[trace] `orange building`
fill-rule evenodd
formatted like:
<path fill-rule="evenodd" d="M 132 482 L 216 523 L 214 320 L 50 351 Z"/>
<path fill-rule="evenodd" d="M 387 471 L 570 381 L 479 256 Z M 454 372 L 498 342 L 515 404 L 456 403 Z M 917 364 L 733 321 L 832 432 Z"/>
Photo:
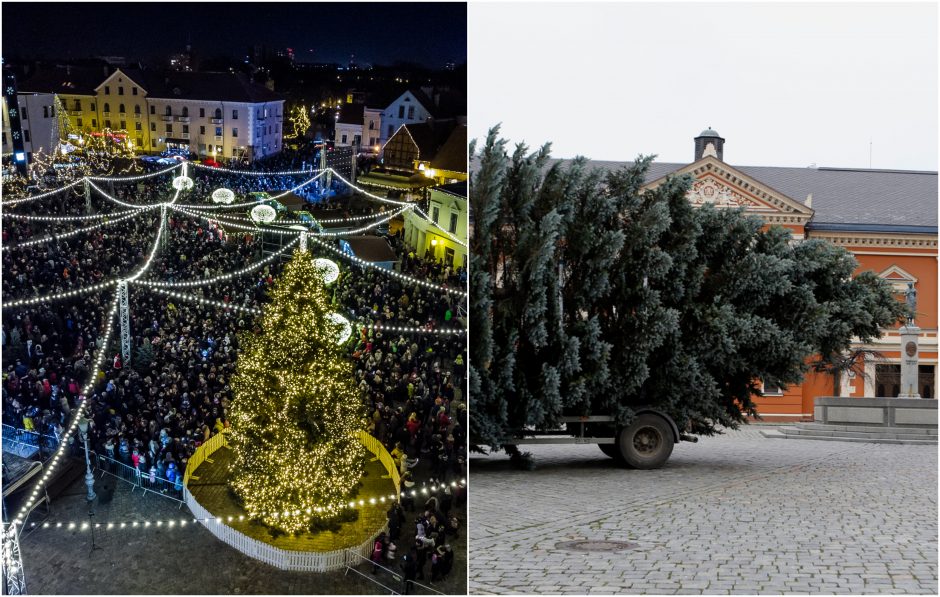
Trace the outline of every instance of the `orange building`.
<path fill-rule="evenodd" d="M 696 180 L 687 197 L 694 204 L 712 203 L 720 207 L 743 207 L 746 212 L 760 217 L 769 225 L 780 225 L 792 230 L 794 240 L 821 237 L 850 251 L 859 263 L 858 271 L 871 270 L 894 285 L 900 301 L 910 282 L 918 292 L 917 325 L 921 328 L 919 392 L 923 398 L 935 398 L 938 381 L 937 299 L 938 279 L 937 172 L 864 169 L 731 166 L 723 161 L 724 139 L 710 128 L 695 138 L 695 160 L 689 164 L 653 162 L 648 172 L 646 188 L 656 188 L 668 175 L 689 174 Z M 900 390 L 900 340 L 896 326 L 870 345 L 855 346 L 880 352 L 880 358 L 865 362 L 859 374 L 843 375 L 838 395 L 860 397 L 896 397 Z M 764 388 L 764 394 L 755 400 L 762 417 L 771 422 L 812 418 L 814 397 L 833 395 L 833 378 L 828 375 L 809 373 L 802 385 L 783 388 Z M 592 166 L 617 169 L 625 164 L 593 161 Z"/>

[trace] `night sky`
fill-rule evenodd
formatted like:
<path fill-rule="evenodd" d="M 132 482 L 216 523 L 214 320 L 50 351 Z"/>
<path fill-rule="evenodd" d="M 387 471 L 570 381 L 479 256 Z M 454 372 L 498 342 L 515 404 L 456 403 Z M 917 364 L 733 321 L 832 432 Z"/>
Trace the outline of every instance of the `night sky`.
<path fill-rule="evenodd" d="M 413 62 L 437 69 L 447 62 L 465 63 L 467 52 L 466 3 L 357 3 L 153 2 L 81 3 L 3 2 L 2 7 L 3 57 L 63 59 L 75 59 L 99 55 L 122 56 L 131 61 L 151 59 L 182 51 L 190 35 L 194 53 L 203 58 L 223 55 L 243 59 L 249 46 L 262 44 L 275 49 L 291 47 L 298 62 L 333 62 L 345 64 L 354 53 L 358 64 L 391 64 L 397 61 Z"/>

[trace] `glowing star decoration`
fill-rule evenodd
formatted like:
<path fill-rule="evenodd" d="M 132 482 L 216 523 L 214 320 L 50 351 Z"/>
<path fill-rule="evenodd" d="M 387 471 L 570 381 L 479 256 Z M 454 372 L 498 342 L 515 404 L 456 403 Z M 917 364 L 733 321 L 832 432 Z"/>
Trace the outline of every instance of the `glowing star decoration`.
<path fill-rule="evenodd" d="M 192 179 L 187 176 L 180 176 L 174 178 L 172 182 L 173 188 L 180 191 L 186 191 L 192 189 L 194 183 Z"/>
<path fill-rule="evenodd" d="M 328 285 L 333 283 L 338 279 L 340 272 L 339 266 L 334 261 L 323 258 L 318 258 L 313 260 L 313 265 L 319 272 L 323 280 L 324 284 Z"/>
<path fill-rule="evenodd" d="M 215 203 L 230 204 L 234 201 L 235 197 L 234 192 L 228 189 L 224 188 L 219 188 L 212 192 L 211 198 Z"/>
<path fill-rule="evenodd" d="M 266 223 L 274 221 L 277 215 L 276 210 L 271 206 L 262 204 L 256 206 L 251 209 L 250 214 L 251 218 L 257 223 Z"/>
<path fill-rule="evenodd" d="M 337 336 L 337 344 L 343 344 L 349 339 L 352 333 L 352 327 L 350 322 L 342 314 L 335 312 L 327 314 L 327 318 L 333 323 L 338 326 L 342 326 Z"/>

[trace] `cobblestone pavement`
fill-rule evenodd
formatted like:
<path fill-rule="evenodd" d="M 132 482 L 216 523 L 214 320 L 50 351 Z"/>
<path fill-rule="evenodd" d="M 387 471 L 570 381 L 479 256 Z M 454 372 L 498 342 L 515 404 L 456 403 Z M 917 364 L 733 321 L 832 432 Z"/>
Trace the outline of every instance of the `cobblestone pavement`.
<path fill-rule="evenodd" d="M 937 447 L 765 439 L 753 427 L 693 443 L 679 443 L 665 468 L 653 471 L 622 470 L 594 446 L 530 446 L 537 463 L 536 471 L 515 471 L 504 454 L 471 458 L 471 593 L 622 593 L 689 594 L 834 593 L 938 594 Z M 603 540 L 636 543 L 634 550 L 584 553 L 559 549 L 555 543 L 576 540 Z"/>
<path fill-rule="evenodd" d="M 185 528 L 144 527 L 95 531 L 95 545 L 100 548 L 93 551 L 89 530 L 41 527 L 43 522 L 109 522 L 181 519 L 193 517 L 184 504 L 181 509 L 167 499 L 151 494 L 131 493 L 129 485 L 118 481 L 112 502 L 95 505 L 95 518 L 89 519 L 85 499 L 84 478 L 79 478 L 66 493 L 53 501 L 53 512 L 45 519 L 40 506 L 27 523 L 37 522 L 37 527 L 25 530 L 20 539 L 28 592 L 32 594 L 389 594 L 389 590 L 356 573 L 310 573 L 282 571 L 244 555 L 218 540 L 201 525 L 188 524 Z M 466 594 L 466 528 L 451 543 L 455 553 L 454 568 L 445 580 L 434 585 L 433 589 L 449 594 Z M 371 564 L 364 562 L 357 567 L 364 575 L 400 592 L 401 587 L 387 571 L 371 575 Z M 414 514 L 408 514 L 406 528 L 414 529 Z M 456 510 L 458 517 L 465 521 L 465 505 Z M 403 538 L 399 545 L 402 550 L 408 544 Z M 389 566 L 400 573 L 397 562 Z M 420 589 L 414 593 L 431 593 Z"/>

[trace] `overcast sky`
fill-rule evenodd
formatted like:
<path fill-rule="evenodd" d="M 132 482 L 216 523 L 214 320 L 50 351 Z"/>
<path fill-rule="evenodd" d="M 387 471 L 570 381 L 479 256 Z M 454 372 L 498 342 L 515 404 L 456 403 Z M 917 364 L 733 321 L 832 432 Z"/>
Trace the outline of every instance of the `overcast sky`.
<path fill-rule="evenodd" d="M 937 170 L 938 81 L 937 4 L 788 4 L 752 3 L 600 4 L 469 4 L 469 123 L 471 138 L 482 139 L 491 125 L 502 122 L 503 137 L 536 145 L 552 140 L 554 157 L 582 155 L 595 159 L 630 160 L 640 154 L 657 154 L 660 161 L 691 163 L 694 137 L 710 125 L 725 138 L 724 161 L 744 165 L 869 167 L 869 142 L 872 168 Z"/>

